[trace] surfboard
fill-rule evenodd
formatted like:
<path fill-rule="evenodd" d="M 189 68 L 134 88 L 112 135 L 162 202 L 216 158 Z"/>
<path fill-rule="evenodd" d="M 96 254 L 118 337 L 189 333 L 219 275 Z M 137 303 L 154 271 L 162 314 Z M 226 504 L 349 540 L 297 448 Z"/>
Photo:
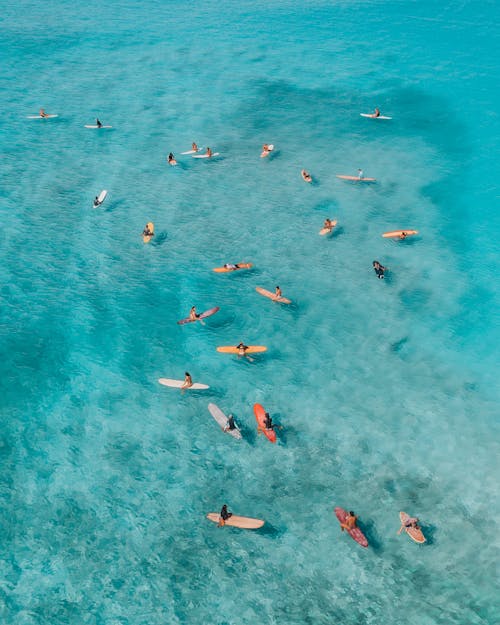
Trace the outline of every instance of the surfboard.
<path fill-rule="evenodd" d="M 157 381 L 162 385 L 173 388 L 181 388 L 184 383 L 184 380 L 178 380 L 165 378 L 161 378 Z M 198 383 L 193 383 L 193 385 L 189 387 L 186 387 L 186 390 L 205 390 L 211 388 L 207 385 Z"/>
<path fill-rule="evenodd" d="M 416 528 L 408 527 L 404 528 L 410 538 L 415 542 L 421 544 L 426 542 L 426 539 L 421 530 Z M 406 512 L 400 512 L 399 514 L 401 522 L 404 525 L 407 521 L 407 520 L 411 518 Z"/>
<path fill-rule="evenodd" d="M 220 155 L 220 153 L 219 152 L 215 152 L 210 156 L 206 154 L 198 155 L 200 154 L 194 154 L 193 153 L 192 158 L 211 158 Z"/>
<path fill-rule="evenodd" d="M 365 177 L 359 178 L 359 176 L 341 175 L 336 175 L 337 178 L 344 180 L 362 182 L 374 182 L 377 180 L 373 178 Z"/>
<path fill-rule="evenodd" d="M 267 290 L 260 287 L 256 287 L 256 291 L 260 294 L 274 301 L 285 304 L 292 304 L 291 300 L 281 296 L 278 297 L 273 293 Z"/>
<path fill-rule="evenodd" d="M 113 127 L 109 125 L 103 125 L 99 127 L 100 126 L 94 125 L 85 125 L 85 128 L 94 129 L 109 129 Z"/>
<path fill-rule="evenodd" d="M 333 228 L 337 225 L 337 220 L 332 220 L 332 228 L 327 228 L 325 227 L 320 230 L 319 233 L 321 235 L 331 234 L 333 232 Z"/>
<path fill-rule="evenodd" d="M 182 155 L 186 155 L 195 154 L 206 148 L 200 147 L 199 146 L 198 150 L 191 150 L 183 152 L 181 152 Z"/>
<path fill-rule="evenodd" d="M 153 233 L 152 235 L 143 235 L 143 242 L 145 243 L 149 243 L 152 238 L 154 233 L 154 225 L 152 222 L 148 222 L 147 225 L 148 229 Z"/>
<path fill-rule="evenodd" d="M 252 263 L 234 263 L 238 265 L 236 268 L 218 267 L 214 268 L 213 271 L 219 273 L 224 273 L 236 271 L 242 269 L 249 269 L 253 266 Z"/>
<path fill-rule="evenodd" d="M 357 526 L 351 530 L 346 530 L 351 537 L 359 544 L 363 547 L 368 547 L 368 541 L 362 532 Z M 334 511 L 337 518 L 341 524 L 345 522 L 348 515 L 347 511 L 339 507 L 335 507 Z"/>
<path fill-rule="evenodd" d="M 26 117 L 29 119 L 47 119 L 56 118 L 60 115 L 56 114 L 51 114 L 43 116 L 39 115 L 32 115 Z"/>
<path fill-rule="evenodd" d="M 260 156 L 263 158 L 269 155 L 269 153 L 273 151 L 274 149 L 274 145 L 269 143 L 267 151 L 262 151 Z"/>
<path fill-rule="evenodd" d="M 258 426 L 263 432 L 268 440 L 272 443 L 276 443 L 277 438 L 276 433 L 273 429 L 267 429 L 265 426 L 265 410 L 261 404 L 256 403 L 254 406 L 254 412 L 255 416 Z"/>
<path fill-rule="evenodd" d="M 235 354 L 239 354 L 240 352 L 239 348 L 232 346 L 220 346 L 216 348 L 218 352 L 223 353 Z M 245 354 L 260 353 L 267 351 L 267 346 L 247 346 L 249 347 L 245 350 Z"/>
<path fill-rule="evenodd" d="M 104 201 L 107 195 L 107 190 L 103 190 L 99 195 L 97 199 L 98 199 L 98 203 L 96 205 L 94 202 L 93 207 L 96 208 L 101 205 Z"/>
<path fill-rule="evenodd" d="M 396 231 L 393 231 L 382 234 L 382 237 L 385 238 L 402 237 L 400 236 L 404 233 L 408 236 L 414 235 L 418 234 L 418 231 L 414 230 L 400 230 Z"/>
<path fill-rule="evenodd" d="M 224 522 L 224 526 L 228 526 L 235 527 L 243 529 L 258 529 L 264 525 L 265 521 L 258 519 L 247 517 L 233 515 Z M 220 515 L 214 512 L 206 514 L 206 518 L 213 522 L 218 524 L 220 520 Z"/>
<path fill-rule="evenodd" d="M 312 183 L 312 176 L 309 174 L 305 175 L 302 170 L 301 175 L 302 177 L 305 182 Z"/>
<path fill-rule="evenodd" d="M 392 119 L 392 117 L 380 115 L 379 116 L 375 116 L 372 114 L 370 114 L 360 113 L 360 116 L 367 118 L 377 119 L 390 120 Z"/>
<path fill-rule="evenodd" d="M 220 310 L 220 307 L 217 306 L 207 310 L 197 316 L 196 319 L 192 319 L 188 317 L 178 321 L 177 324 L 181 325 L 198 321 L 211 316 Z"/>
<path fill-rule="evenodd" d="M 228 417 L 224 413 L 217 405 L 213 403 L 208 403 L 208 409 L 210 413 L 215 420 L 219 425 L 224 432 L 229 434 L 233 437 L 237 439 L 242 439 L 241 433 L 237 425 L 235 430 L 224 429 L 228 426 Z"/>

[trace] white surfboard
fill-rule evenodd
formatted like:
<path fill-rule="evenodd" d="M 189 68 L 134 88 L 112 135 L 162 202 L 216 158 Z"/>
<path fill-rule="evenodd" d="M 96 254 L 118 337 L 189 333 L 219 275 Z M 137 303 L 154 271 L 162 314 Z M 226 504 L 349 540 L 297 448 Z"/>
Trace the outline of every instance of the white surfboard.
<path fill-rule="evenodd" d="M 184 380 L 178 380 L 165 378 L 161 378 L 157 380 L 161 384 L 168 387 L 177 388 L 182 388 L 183 384 L 184 384 Z M 186 387 L 186 390 L 205 390 L 210 387 L 207 385 L 198 383 L 194 383 L 191 387 Z"/>
<path fill-rule="evenodd" d="M 85 128 L 94 129 L 109 129 L 113 127 L 109 125 L 96 126 L 98 125 L 85 125 Z"/>
<path fill-rule="evenodd" d="M 94 208 L 96 208 L 101 205 L 104 201 L 107 195 L 107 190 L 102 190 L 97 199 L 98 199 L 98 203 L 96 205 L 95 203 L 93 204 Z"/>
<path fill-rule="evenodd" d="M 228 423 L 228 418 L 216 404 L 210 403 L 208 405 L 208 409 L 210 413 L 215 420 L 219 425 L 221 429 L 232 436 L 237 439 L 241 439 L 242 437 L 241 433 L 237 425 L 235 430 L 226 430 Z"/>
<path fill-rule="evenodd" d="M 32 115 L 26 117 L 29 119 L 45 119 L 56 118 L 60 115 L 55 114 L 52 114 L 43 116 L 37 115 Z"/>
<path fill-rule="evenodd" d="M 195 154 L 206 148 L 200 147 L 199 146 L 198 150 L 191 150 L 183 152 L 181 152 L 182 155 L 186 155 Z"/>
<path fill-rule="evenodd" d="M 192 158 L 209 158 L 218 156 L 219 154 L 220 153 L 216 152 L 209 156 L 206 154 L 198 155 L 200 154 L 194 154 L 193 153 Z"/>
<path fill-rule="evenodd" d="M 392 117 L 380 115 L 375 117 L 373 114 L 369 114 L 361 113 L 360 116 L 367 118 L 377 119 L 390 120 L 392 119 Z"/>

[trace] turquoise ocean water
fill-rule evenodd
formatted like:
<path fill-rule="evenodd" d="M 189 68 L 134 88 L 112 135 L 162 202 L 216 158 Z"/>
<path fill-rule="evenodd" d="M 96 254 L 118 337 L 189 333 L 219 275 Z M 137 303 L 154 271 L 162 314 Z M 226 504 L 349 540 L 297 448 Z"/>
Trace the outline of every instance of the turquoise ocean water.
<path fill-rule="evenodd" d="M 478 625 L 499 623 L 498 582 L 498 321 L 499 136 L 498 5 L 493 2 L 208 2 L 42 3 L 6 0 L 2 5 L 1 259 L 0 614 L 5 625 L 334 624 Z M 267 520 L 259 532 L 218 529 L 203 518 L 226 502 L 235 513 Z M 332 510 L 336 505 L 355 510 L 372 547 L 364 550 L 341 532 Z M 252 404 L 260 401 L 284 427 L 275 447 L 256 435 Z M 222 434 L 206 409 L 210 401 L 233 413 L 243 429 L 243 442 Z M 429 543 L 420 547 L 397 533 L 400 509 L 420 517 Z M 216 353 L 215 347 L 242 341 L 270 348 L 252 363 Z M 182 378 L 185 370 L 211 390 L 185 395 L 157 384 L 158 377 Z M 256 285 L 272 289 L 278 283 L 295 304 L 283 308 L 255 294 Z M 219 160 L 203 161 L 179 156 L 193 141 L 221 152 Z M 222 309 L 205 324 L 176 325 L 192 307 Z M 370 187 L 340 182 L 335 173 L 355 173 L 359 166 L 379 181 Z M 253 262 L 253 271 L 217 276 L 211 268 L 238 260 Z M 401 243 L 382 239 L 383 231 L 415 227 L 420 235 Z M 335 237 L 318 237 L 325 216 L 340 221 Z M 370 265 L 375 258 L 391 269 L 385 281 L 377 280 Z M 147 221 L 155 222 L 156 238 L 146 246 L 139 235 Z M 386 123 L 359 117 L 377 107 L 394 119 Z M 110 192 L 104 206 L 93 211 L 92 199 L 104 187 Z M 52 120 L 27 120 L 41 107 L 60 116 Z M 114 129 L 98 132 L 83 128 L 97 117 Z M 259 159 L 263 142 L 275 143 L 274 158 Z M 302 166 L 315 176 L 314 186 L 301 181 Z M 180 166 L 170 169 L 164 159 L 172 150 Z"/>

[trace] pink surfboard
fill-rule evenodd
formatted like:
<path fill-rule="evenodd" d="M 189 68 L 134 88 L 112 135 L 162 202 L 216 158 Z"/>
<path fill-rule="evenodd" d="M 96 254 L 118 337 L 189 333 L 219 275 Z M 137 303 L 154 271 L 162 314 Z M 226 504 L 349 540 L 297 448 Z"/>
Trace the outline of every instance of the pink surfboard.
<path fill-rule="evenodd" d="M 353 539 L 359 544 L 363 547 L 368 547 L 368 541 L 360 529 L 357 527 L 351 530 L 346 530 Z M 340 523 L 345 523 L 346 519 L 348 515 L 347 511 L 339 507 L 335 507 L 334 511 Z"/>
<path fill-rule="evenodd" d="M 211 316 L 220 310 L 220 307 L 214 307 L 210 309 L 206 311 L 205 311 L 197 316 L 196 319 L 186 318 L 178 321 L 177 323 L 180 325 L 198 321 Z"/>

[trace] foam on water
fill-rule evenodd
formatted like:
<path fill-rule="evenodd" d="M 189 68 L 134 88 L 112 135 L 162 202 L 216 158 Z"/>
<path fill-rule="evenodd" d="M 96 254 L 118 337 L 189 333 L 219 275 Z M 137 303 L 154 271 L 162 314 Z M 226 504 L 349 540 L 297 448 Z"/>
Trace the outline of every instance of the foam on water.
<path fill-rule="evenodd" d="M 437 8 L 431 2 L 247 3 L 113 3 L 41 7 L 31 2 L 6 4 L 4 25 L 8 51 L 3 76 L 1 203 L 2 218 L 2 305 L 1 548 L 3 622 L 15 625 L 209 623 L 220 625 L 331 623 L 490 624 L 499 619 L 496 595 L 498 440 L 497 436 L 498 252 L 491 234 L 498 227 L 495 137 L 498 93 L 494 26 L 497 7 L 469 2 Z M 219 530 L 203 517 L 226 502 L 236 513 L 266 519 L 263 531 Z M 332 507 L 354 508 L 372 547 L 364 551 L 340 532 Z M 252 403 L 261 402 L 283 426 L 276 447 L 256 435 Z M 399 509 L 420 516 L 428 540 L 422 548 L 397 535 Z M 245 440 L 223 435 L 206 409 L 211 400 L 234 414 Z M 215 352 L 216 346 L 240 342 L 269 346 L 251 362 Z M 159 377 L 182 378 L 185 370 L 211 390 L 182 394 L 157 383 Z M 218 304 L 221 311 L 202 324 L 177 325 L 193 304 L 201 311 Z M 222 153 L 210 162 L 179 155 L 194 141 Z M 284 307 L 256 294 L 255 286 L 272 289 L 278 284 L 294 304 Z M 254 263 L 252 271 L 216 275 L 211 268 L 240 260 Z M 355 174 L 358 167 L 378 180 L 373 186 L 340 181 L 335 174 Z M 415 227 L 421 234 L 402 242 L 382 239 L 383 231 Z M 317 235 L 325 216 L 340 220 L 332 237 Z M 395 119 L 387 123 L 358 116 L 377 107 Z M 145 246 L 140 235 L 146 221 L 155 222 L 156 238 Z M 376 280 L 370 263 L 376 258 L 390 269 L 384 281 Z M 26 120 L 42 106 L 61 116 L 53 120 Z M 114 128 L 107 132 L 84 129 L 97 117 Z M 109 194 L 101 208 L 92 209 L 92 198 L 106 187 Z M 258 158 L 264 141 L 277 145 L 270 159 Z M 303 184 L 300 169 L 311 171 L 315 184 Z M 175 169 L 165 163 L 169 150 L 179 159 Z"/>

